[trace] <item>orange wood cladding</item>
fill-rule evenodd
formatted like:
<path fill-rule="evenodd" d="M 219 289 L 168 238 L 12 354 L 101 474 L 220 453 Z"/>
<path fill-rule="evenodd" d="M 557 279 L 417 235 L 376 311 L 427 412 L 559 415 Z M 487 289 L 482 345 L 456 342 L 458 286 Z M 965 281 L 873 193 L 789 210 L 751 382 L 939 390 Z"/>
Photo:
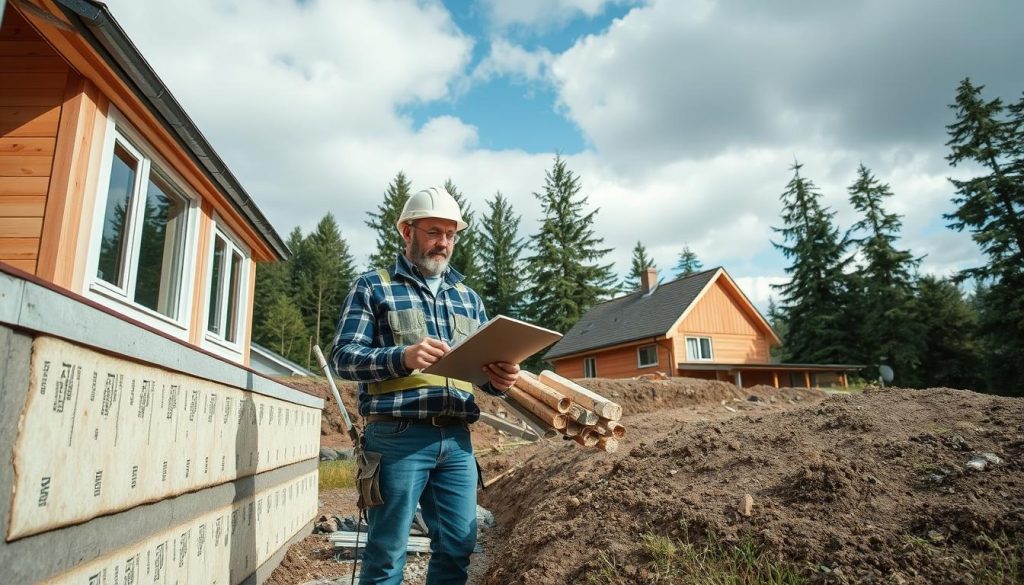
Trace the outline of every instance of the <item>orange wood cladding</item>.
<path fill-rule="evenodd" d="M 764 331 L 747 311 L 745 301 L 738 297 L 738 292 L 732 290 L 723 283 L 724 278 L 718 278 L 695 305 L 679 326 L 674 337 L 676 354 L 680 362 L 687 362 L 686 345 L 686 337 L 712 337 L 712 361 L 730 363 L 758 362 L 764 363 L 769 361 L 769 344 Z"/>
<path fill-rule="evenodd" d="M 596 361 L 596 376 L 603 378 L 625 378 L 661 372 L 674 376 L 674 367 L 669 347 L 669 340 L 661 339 L 656 342 L 650 338 L 636 344 L 603 351 L 556 360 L 554 364 L 554 371 L 560 375 L 571 379 L 584 377 L 584 358 L 593 357 Z M 644 347 L 652 344 L 657 346 L 658 362 L 657 366 L 638 367 L 638 351 L 640 347 Z"/>
<path fill-rule="evenodd" d="M 53 163 L 61 111 L 61 97 L 68 77 L 69 67 L 64 61 L 11 6 L 7 6 L 0 31 L 0 260 L 32 273 L 36 273 L 46 200 Z"/>

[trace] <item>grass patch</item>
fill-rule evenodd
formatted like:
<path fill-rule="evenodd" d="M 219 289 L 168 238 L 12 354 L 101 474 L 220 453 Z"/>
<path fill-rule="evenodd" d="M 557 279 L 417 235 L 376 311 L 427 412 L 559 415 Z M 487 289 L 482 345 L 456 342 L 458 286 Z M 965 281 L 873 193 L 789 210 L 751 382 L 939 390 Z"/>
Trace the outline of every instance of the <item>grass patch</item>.
<path fill-rule="evenodd" d="M 650 533 L 640 534 L 638 554 L 647 562 L 628 568 L 626 562 L 601 552 L 599 556 L 600 567 L 588 576 L 589 583 L 596 585 L 610 585 L 634 582 L 675 584 L 728 585 L 794 585 L 806 583 L 795 568 L 769 559 L 763 555 L 759 546 L 749 537 L 736 544 L 725 544 L 709 533 L 704 543 L 694 543 Z"/>
<path fill-rule="evenodd" d="M 357 473 L 357 466 L 355 460 L 350 459 L 346 460 L 324 461 L 319 463 L 319 489 L 324 490 L 354 487 Z"/>

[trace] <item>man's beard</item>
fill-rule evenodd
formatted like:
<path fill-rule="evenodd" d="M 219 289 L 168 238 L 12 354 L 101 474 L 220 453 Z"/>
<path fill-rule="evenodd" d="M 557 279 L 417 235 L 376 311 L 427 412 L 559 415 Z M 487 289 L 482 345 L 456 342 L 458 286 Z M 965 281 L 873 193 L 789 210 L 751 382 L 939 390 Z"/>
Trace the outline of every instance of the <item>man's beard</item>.
<path fill-rule="evenodd" d="M 412 257 L 410 259 L 420 270 L 426 277 L 435 277 L 443 273 L 447 267 L 450 259 L 447 248 L 443 246 L 435 246 L 431 248 L 425 247 L 418 237 L 417 231 L 413 230 L 411 253 Z M 433 256 L 430 254 L 440 254 Z"/>

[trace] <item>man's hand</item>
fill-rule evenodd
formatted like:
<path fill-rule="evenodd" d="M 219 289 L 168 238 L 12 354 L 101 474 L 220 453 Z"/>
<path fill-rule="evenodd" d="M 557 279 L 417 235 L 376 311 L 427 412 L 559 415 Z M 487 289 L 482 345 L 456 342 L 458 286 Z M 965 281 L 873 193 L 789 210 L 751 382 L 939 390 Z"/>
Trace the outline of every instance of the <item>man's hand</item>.
<path fill-rule="evenodd" d="M 484 366 L 482 370 L 488 375 L 491 385 L 497 390 L 502 391 L 506 391 L 514 384 L 518 377 L 521 367 L 517 364 L 502 362 L 494 362 Z"/>
<path fill-rule="evenodd" d="M 422 369 L 428 367 L 450 351 L 449 345 L 442 340 L 426 337 L 418 343 L 414 345 L 407 346 L 403 353 L 403 364 L 410 370 Z"/>

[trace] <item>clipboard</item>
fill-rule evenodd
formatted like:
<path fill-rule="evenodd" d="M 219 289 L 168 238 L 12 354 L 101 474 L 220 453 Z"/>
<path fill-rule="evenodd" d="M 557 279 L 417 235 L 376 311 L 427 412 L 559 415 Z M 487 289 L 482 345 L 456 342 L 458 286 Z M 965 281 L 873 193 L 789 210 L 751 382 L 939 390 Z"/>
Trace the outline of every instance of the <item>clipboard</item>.
<path fill-rule="evenodd" d="M 519 363 L 554 343 L 562 337 L 560 333 L 503 315 L 498 315 L 481 326 L 472 334 L 457 344 L 444 356 L 433 364 L 423 369 L 422 373 L 449 377 L 468 381 L 479 386 L 490 380 L 481 369 L 485 364 L 496 362 Z"/>

